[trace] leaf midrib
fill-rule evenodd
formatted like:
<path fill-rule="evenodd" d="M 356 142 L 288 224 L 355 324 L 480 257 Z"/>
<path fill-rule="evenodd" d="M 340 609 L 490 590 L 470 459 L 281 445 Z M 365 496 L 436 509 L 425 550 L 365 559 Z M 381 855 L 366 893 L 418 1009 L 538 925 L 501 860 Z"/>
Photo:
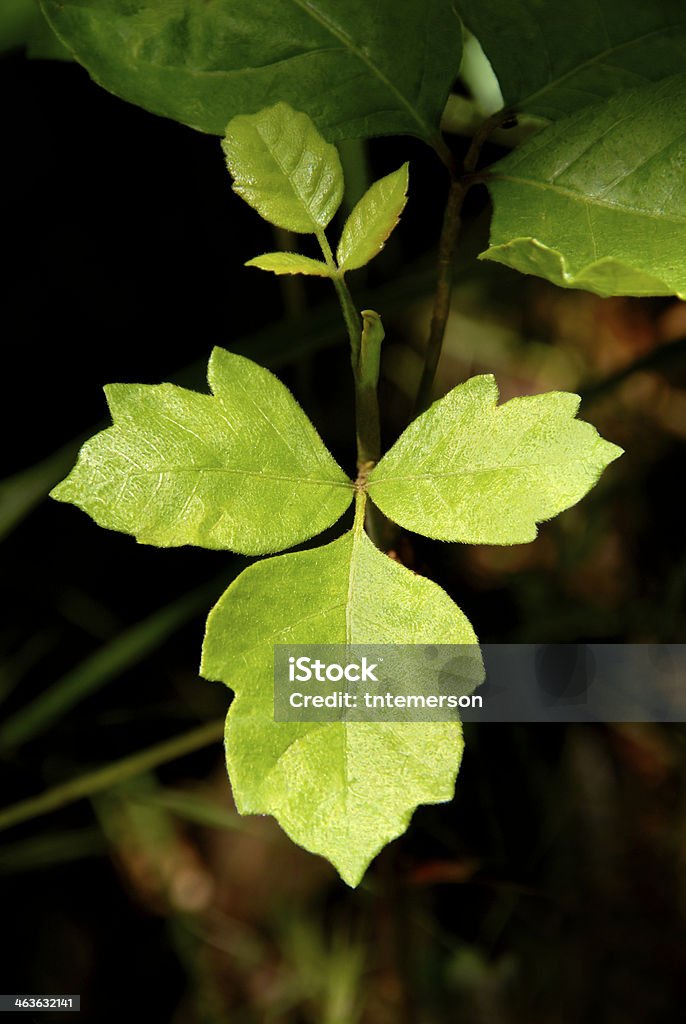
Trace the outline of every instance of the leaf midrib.
<path fill-rule="evenodd" d="M 149 469 L 127 474 L 128 479 L 139 477 L 171 475 L 185 473 L 215 473 L 232 474 L 271 480 L 315 484 L 325 486 L 340 486 L 354 491 L 354 486 L 351 481 L 323 479 L 312 477 L 282 474 L 270 474 L 260 470 L 220 467 L 177 466 L 167 469 Z"/>
<path fill-rule="evenodd" d="M 470 469 L 468 468 L 444 472 L 432 472 L 412 474 L 394 474 L 384 477 L 370 479 L 368 485 L 370 492 L 373 486 L 380 483 L 391 483 L 402 480 L 427 480 L 444 479 L 456 477 L 480 475 L 492 473 L 503 473 L 530 470 L 556 470 L 565 469 L 572 465 L 586 465 L 590 460 L 567 458 L 560 462 L 551 462 L 533 463 L 522 465 L 509 465 Z"/>

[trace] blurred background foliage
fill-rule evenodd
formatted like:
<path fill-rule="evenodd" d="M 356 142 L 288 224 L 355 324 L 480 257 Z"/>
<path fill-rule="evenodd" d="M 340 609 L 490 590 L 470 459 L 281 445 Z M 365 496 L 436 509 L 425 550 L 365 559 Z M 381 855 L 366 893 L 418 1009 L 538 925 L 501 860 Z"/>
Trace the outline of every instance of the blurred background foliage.
<path fill-rule="evenodd" d="M 348 891 L 328 865 L 290 843 L 271 819 L 240 819 L 232 807 L 218 736 L 230 694 L 197 676 L 205 612 L 246 561 L 217 551 L 145 548 L 44 497 L 71 465 L 81 441 L 105 421 L 104 382 L 170 380 L 202 389 L 206 357 L 217 343 L 274 368 L 291 387 L 344 467 L 354 467 L 351 384 L 344 332 L 327 282 L 277 280 L 242 266 L 244 260 L 276 243 L 269 227 L 231 193 L 217 141 L 126 105 L 94 86 L 81 69 L 63 62 L 29 62 L 15 50 L 0 61 L 5 100 L 3 219 L 5 230 L 3 479 L 1 483 L 0 776 L 4 806 L 58 787 L 55 798 L 3 833 L 0 860 L 5 947 L 0 966 L 2 992 L 81 993 L 84 1019 L 109 1024 L 128 1014 L 171 1024 L 366 1024 L 467 1022 L 471 1024 L 658 1024 L 681 1019 L 686 973 L 686 732 L 682 726 L 471 726 L 454 802 L 417 811 L 409 832 L 380 855 L 359 890 Z M 482 640 L 494 642 L 685 642 L 686 565 L 681 490 L 686 419 L 686 304 L 671 300 L 600 299 L 475 261 L 487 238 L 486 192 L 469 194 L 438 393 L 479 371 L 495 372 L 504 398 L 558 387 L 583 394 L 582 415 L 627 452 L 583 503 L 542 528 L 536 543 L 510 548 L 447 546 L 408 536 L 397 539 L 397 557 L 441 584 L 468 614 Z M 410 138 L 343 144 L 350 207 L 369 181 L 411 160 L 411 197 L 400 227 L 379 259 L 349 279 L 359 307 L 377 308 L 387 326 L 381 385 L 385 440 L 392 443 L 408 417 L 430 311 L 434 256 L 447 182 L 432 152 Z M 174 738 L 191 735 L 184 757 Z"/>

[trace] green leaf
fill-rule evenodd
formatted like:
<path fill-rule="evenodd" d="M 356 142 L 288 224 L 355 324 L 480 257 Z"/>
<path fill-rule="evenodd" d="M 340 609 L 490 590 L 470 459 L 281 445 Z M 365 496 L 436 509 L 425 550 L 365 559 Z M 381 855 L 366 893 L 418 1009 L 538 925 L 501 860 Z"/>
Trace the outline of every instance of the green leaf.
<path fill-rule="evenodd" d="M 686 295 L 686 74 L 621 94 L 604 104 L 591 107 L 546 129 L 492 168 L 487 181 L 495 206 L 489 247 L 482 256 L 526 272 L 536 274 L 562 286 L 583 288 L 601 295 Z"/>
<path fill-rule="evenodd" d="M 55 30 L 99 84 L 127 100 L 201 130 L 222 135 L 231 116 L 256 112 L 279 98 L 308 113 L 331 140 L 399 133 L 415 134 L 446 154 L 438 129 L 440 115 L 461 60 L 461 27 L 450 0 L 426 0 L 421 4 L 405 4 L 401 13 L 395 0 L 375 0 L 374 5 L 360 0 L 273 0 L 257 5 L 251 0 L 215 0 L 211 3 L 177 0 L 44 0 L 43 6 Z"/>
<path fill-rule="evenodd" d="M 85 443 L 73 472 L 50 493 L 58 500 L 77 504 L 102 526 L 135 535 L 139 542 L 163 547 L 190 544 L 254 554 L 276 551 L 299 543 L 333 524 L 351 503 L 354 488 L 327 451 L 309 420 L 285 387 L 271 373 L 246 358 L 215 348 L 209 362 L 208 377 L 213 397 L 168 384 L 157 385 L 113 384 L 105 389 L 115 425 Z"/>
<path fill-rule="evenodd" d="M 686 37 L 686 8 L 681 0 L 579 0 L 572 4 L 565 0 L 488 0 L 458 0 L 457 8 L 465 23 L 478 38 L 497 75 L 506 104 L 524 112 L 554 120 L 627 89 L 681 72 L 685 67 Z"/>
<path fill-rule="evenodd" d="M 234 179 L 233 189 L 269 222 L 287 230 L 300 233 L 315 233 L 326 227 L 341 203 L 344 189 L 343 172 L 336 147 L 326 142 L 306 114 L 294 110 L 284 103 L 279 103 L 254 115 L 240 115 L 230 121 L 222 144 L 228 168 Z"/>
<path fill-rule="evenodd" d="M 369 495 L 385 515 L 407 529 L 441 540 L 481 544 L 527 543 L 536 537 L 536 524 L 551 518 L 579 501 L 593 486 L 604 468 L 623 452 L 620 448 L 602 439 L 591 425 L 574 419 L 581 400 L 576 395 L 558 392 L 515 398 L 497 407 L 498 391 L 493 375 L 482 375 L 460 384 L 415 420 L 368 476 Z"/>
<path fill-rule="evenodd" d="M 396 171 L 375 182 L 353 208 L 344 226 L 337 251 L 337 262 L 341 270 L 348 271 L 364 266 L 379 253 L 396 225 L 407 201 L 408 177 L 408 162 Z"/>
<path fill-rule="evenodd" d="M 24 48 L 29 58 L 36 58 L 70 60 L 72 56 L 57 38 L 47 22 L 39 6 L 38 0 L 3 0 L 0 9 L 0 52 L 16 48 Z"/>
<path fill-rule="evenodd" d="M 38 11 L 35 0 L 4 0 L 0 10 L 0 52 L 25 46 L 28 39 L 33 30 Z"/>
<path fill-rule="evenodd" d="M 302 274 L 314 276 L 331 277 L 331 271 L 323 261 L 310 258 L 297 253 L 284 251 L 285 252 L 275 252 L 259 255 L 246 262 L 245 266 L 254 267 L 280 275 L 287 274 Z"/>
<path fill-rule="evenodd" d="M 415 575 L 377 550 L 361 530 L 358 518 L 355 529 L 326 546 L 264 560 L 249 567 L 228 589 L 208 617 L 201 671 L 206 678 L 223 681 L 237 692 L 226 725 L 227 764 L 237 807 L 241 813 L 272 813 L 295 842 L 330 859 L 348 885 L 357 885 L 369 863 L 384 845 L 404 831 L 417 804 L 450 801 L 463 747 L 459 723 L 275 723 L 273 716 L 273 647 L 279 643 L 477 643 L 466 617 L 436 584 Z"/>

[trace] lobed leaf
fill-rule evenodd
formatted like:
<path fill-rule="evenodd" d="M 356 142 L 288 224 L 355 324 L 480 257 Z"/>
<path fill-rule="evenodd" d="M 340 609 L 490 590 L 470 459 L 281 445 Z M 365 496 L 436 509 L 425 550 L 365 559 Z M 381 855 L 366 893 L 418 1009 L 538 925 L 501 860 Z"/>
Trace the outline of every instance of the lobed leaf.
<path fill-rule="evenodd" d="M 225 724 L 227 763 L 237 808 L 242 813 L 272 813 L 295 842 L 330 859 L 349 886 L 357 885 L 371 860 L 385 844 L 406 830 L 416 805 L 451 800 L 463 747 L 459 723 L 371 723 L 275 722 L 273 699 L 273 647 L 280 643 L 477 643 L 467 618 L 435 583 L 415 575 L 380 552 L 358 528 L 323 547 L 276 557 L 251 565 L 228 589 L 208 617 L 201 671 L 206 678 L 223 681 L 237 692 Z"/>
<path fill-rule="evenodd" d="M 408 162 L 396 171 L 373 183 L 351 212 L 344 226 L 337 251 L 337 263 L 342 271 L 354 270 L 365 265 L 381 251 L 386 241 L 396 226 L 407 201 L 408 177 Z"/>
<path fill-rule="evenodd" d="M 308 418 L 287 389 L 270 372 L 245 358 L 215 347 L 209 363 L 208 378 L 213 395 L 204 395 L 169 384 L 156 385 L 114 384 L 105 389 L 115 425 L 87 441 L 71 474 L 50 493 L 56 499 L 78 505 L 102 526 L 134 535 L 139 542 L 165 547 L 189 544 L 253 554 L 272 552 L 302 542 L 333 524 L 350 505 L 354 487 L 331 457 Z"/>
<path fill-rule="evenodd" d="M 331 271 L 323 261 L 310 258 L 294 252 L 273 252 L 259 255 L 246 262 L 245 266 L 254 267 L 280 275 L 287 274 L 301 274 L 326 277 L 331 277 Z"/>
<path fill-rule="evenodd" d="M 495 203 L 489 248 L 481 256 L 545 278 L 560 286 L 583 288 L 601 295 L 686 295 L 686 73 L 652 85 L 625 92 L 601 105 L 590 107 L 554 125 L 493 166 L 487 185 Z"/>
<path fill-rule="evenodd" d="M 211 3 L 182 0 L 43 0 L 43 8 L 56 32 L 100 85 L 129 101 L 203 131 L 223 135 L 228 120 L 237 114 L 254 113 L 279 98 L 308 113 L 329 138 L 336 139 L 399 133 L 414 134 L 440 149 L 444 148 L 438 130 L 440 115 L 461 61 L 461 25 L 450 0 L 425 0 L 421 5 L 405 4 L 400 14 L 395 0 L 347 0 L 269 0 L 257 6 L 252 0 L 215 0 Z"/>
<path fill-rule="evenodd" d="M 686 9 L 680 0 L 578 0 L 573 5 L 566 0 L 488 0 L 458 0 L 458 10 L 465 23 L 479 40 L 497 75 L 506 104 L 524 112 L 555 120 L 630 88 L 681 72 L 685 69 L 686 33 Z"/>
<path fill-rule="evenodd" d="M 222 144 L 228 168 L 234 179 L 233 189 L 269 222 L 290 231 L 302 233 L 315 233 L 327 226 L 342 201 L 344 185 L 342 168 L 337 148 L 324 140 L 309 117 L 281 102 L 254 115 L 240 115 L 230 121 Z"/>
<path fill-rule="evenodd" d="M 385 515 L 407 529 L 441 540 L 481 544 L 523 544 L 536 538 L 537 525 L 578 502 L 594 485 L 604 468 L 623 452 L 620 448 L 602 439 L 591 425 L 574 419 L 580 400 L 576 395 L 558 392 L 515 398 L 497 407 L 498 391 L 493 375 L 482 375 L 460 384 L 415 420 L 367 477 L 369 495 Z"/>

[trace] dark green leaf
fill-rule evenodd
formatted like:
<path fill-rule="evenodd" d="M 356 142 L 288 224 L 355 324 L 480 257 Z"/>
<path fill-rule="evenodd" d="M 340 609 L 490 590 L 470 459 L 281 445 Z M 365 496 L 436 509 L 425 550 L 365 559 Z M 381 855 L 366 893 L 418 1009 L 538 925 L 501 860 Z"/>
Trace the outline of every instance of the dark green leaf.
<path fill-rule="evenodd" d="M 627 89 L 686 70 L 686 8 L 682 0 L 576 0 L 486 0 L 458 0 L 458 9 L 466 24 L 478 38 L 498 77 L 506 106 L 554 120 Z"/>
<path fill-rule="evenodd" d="M 492 168 L 487 182 L 495 203 L 489 248 L 482 256 L 543 277 L 561 286 L 583 288 L 601 295 L 686 295 L 686 73 L 655 84 L 625 92 L 602 104 L 588 108 L 546 129 Z"/>
<path fill-rule="evenodd" d="M 0 7 L 0 52 L 17 48 L 25 49 L 27 56 L 36 58 L 68 60 L 72 59 L 69 52 L 59 40 L 47 22 L 39 6 L 39 0 L 2 0 Z"/>
<path fill-rule="evenodd" d="M 240 113 L 253 113 L 281 99 L 308 113 L 329 139 L 396 133 L 415 134 L 444 151 L 438 132 L 440 115 L 461 60 L 461 27 L 450 0 L 425 0 L 420 4 L 405 4 L 400 11 L 395 0 L 347 0 L 269 0 L 258 5 L 250 0 L 215 0 L 211 3 L 181 0 L 44 0 L 44 9 L 56 31 L 98 83 L 123 98 L 204 131 L 222 135 L 230 118 Z"/>

